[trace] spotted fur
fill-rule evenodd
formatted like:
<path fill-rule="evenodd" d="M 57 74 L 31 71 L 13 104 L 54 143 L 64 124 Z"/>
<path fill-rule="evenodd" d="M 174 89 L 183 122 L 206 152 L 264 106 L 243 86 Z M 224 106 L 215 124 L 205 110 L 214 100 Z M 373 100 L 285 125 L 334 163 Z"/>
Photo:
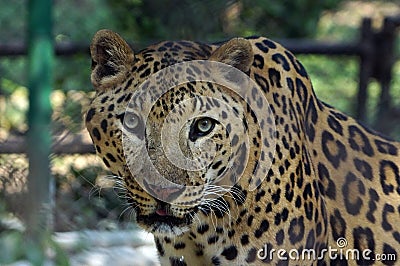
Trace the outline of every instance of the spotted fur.
<path fill-rule="evenodd" d="M 373 252 L 369 255 L 389 253 L 400 257 L 400 144 L 365 127 L 352 118 L 319 101 L 315 95 L 309 78 L 303 66 L 291 53 L 278 44 L 263 37 L 234 39 L 220 46 L 185 41 L 158 43 L 135 54 L 117 34 L 103 29 L 95 35 L 91 46 L 92 60 L 92 82 L 96 90 L 96 94 L 86 113 L 86 124 L 98 154 L 108 168 L 123 181 L 128 200 L 135 212 L 138 224 L 146 230 L 153 233 L 162 265 L 260 265 L 267 263 L 278 265 L 367 265 L 377 264 L 395 265 L 396 261 L 378 261 L 332 259 L 296 261 L 282 260 L 276 257 L 261 259 L 258 252 L 262 248 L 291 250 L 313 249 L 318 252 L 328 247 L 337 248 L 337 239 L 344 237 L 348 242 L 347 248 L 362 251 L 368 248 Z M 144 190 L 136 181 L 127 165 L 132 163 L 140 166 L 141 158 L 132 147 L 124 151 L 132 156 L 132 162 L 127 162 L 122 145 L 123 132 L 129 131 L 123 121 L 128 114 L 126 108 L 134 92 L 151 74 L 176 63 L 199 59 L 217 61 L 231 65 L 244 72 L 256 83 L 270 104 L 276 130 L 272 136 L 276 141 L 276 152 L 261 155 L 272 160 L 272 166 L 262 182 L 253 179 L 253 172 L 260 156 L 260 144 L 267 141 L 260 136 L 257 120 L 240 97 L 220 86 L 210 83 L 190 82 L 172 89 L 160 97 L 151 110 L 145 132 L 137 141 L 144 141 L 152 163 L 170 180 L 182 183 L 186 186 L 203 185 L 222 173 L 229 167 L 229 154 L 240 153 L 244 135 L 249 136 L 250 144 L 249 152 L 250 159 L 244 167 L 242 178 L 228 191 L 222 191 L 221 196 L 206 201 L 207 190 L 171 190 L 164 188 L 165 197 L 178 198 L 183 202 L 198 202 L 190 206 L 167 204 L 149 195 L 146 191 L 160 188 L 149 186 Z M 231 132 L 230 137 L 224 127 L 233 122 L 231 114 L 221 114 L 211 133 L 205 136 L 196 135 L 188 123 L 177 136 L 184 152 L 193 155 L 197 141 L 211 139 L 215 145 L 216 157 L 208 167 L 196 172 L 185 171 L 174 166 L 163 153 L 160 145 L 161 137 L 159 131 L 174 103 L 181 102 L 194 96 L 210 96 L 220 99 L 231 107 L 245 123 L 246 132 Z M 217 102 L 203 102 L 211 110 L 220 110 Z M 248 189 L 251 184 L 259 186 L 254 190 Z M 265 111 L 267 106 L 258 106 Z"/>

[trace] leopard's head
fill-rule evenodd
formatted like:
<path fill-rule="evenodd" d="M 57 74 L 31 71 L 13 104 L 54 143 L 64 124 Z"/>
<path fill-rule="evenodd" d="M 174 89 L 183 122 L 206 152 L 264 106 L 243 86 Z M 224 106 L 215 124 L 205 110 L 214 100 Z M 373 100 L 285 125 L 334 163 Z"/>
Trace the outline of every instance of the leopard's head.
<path fill-rule="evenodd" d="M 273 126 L 273 119 L 268 119 L 268 112 L 256 86 L 248 77 L 253 58 L 251 43 L 244 39 L 233 39 L 219 47 L 189 42 L 163 43 L 149 47 L 138 53 L 134 53 L 125 41 L 117 34 L 103 29 L 96 34 L 91 45 L 92 65 L 92 81 L 97 93 L 88 110 L 86 117 L 86 126 L 96 147 L 97 153 L 114 174 L 122 179 L 127 198 L 136 213 L 137 222 L 145 229 L 156 234 L 181 234 L 188 231 L 199 215 L 223 215 L 230 209 L 228 198 L 241 205 L 246 198 L 245 188 L 257 186 L 262 180 L 254 178 L 258 170 L 264 176 L 268 169 L 260 169 L 260 161 L 270 161 L 273 155 L 263 150 L 263 146 L 272 147 L 273 132 L 265 129 Z M 263 110 L 263 119 L 257 117 L 257 110 Z M 269 132 L 266 137 L 261 132 Z"/>

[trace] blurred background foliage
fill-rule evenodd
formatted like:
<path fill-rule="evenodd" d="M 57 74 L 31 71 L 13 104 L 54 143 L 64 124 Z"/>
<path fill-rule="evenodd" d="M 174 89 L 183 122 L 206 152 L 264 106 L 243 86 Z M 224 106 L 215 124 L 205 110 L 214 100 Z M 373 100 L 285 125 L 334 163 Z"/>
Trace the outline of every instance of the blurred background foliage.
<path fill-rule="evenodd" d="M 54 0 L 54 43 L 76 42 L 88 44 L 96 31 L 102 28 L 108 28 L 118 32 L 138 49 L 144 48 L 147 44 L 167 39 L 187 39 L 208 42 L 220 41 L 235 36 L 263 35 L 273 39 L 304 38 L 337 42 L 349 42 L 357 40 L 362 17 L 373 17 L 374 27 L 379 27 L 384 16 L 400 14 L 399 1 L 298 0 L 238 0 L 232 1 L 200 0 Z M 112 189 L 113 183 L 97 158 L 93 155 L 83 156 L 53 156 L 52 172 L 56 178 L 57 190 L 56 195 L 57 201 L 55 229 L 59 231 L 75 230 L 83 228 L 114 228 L 128 225 L 130 213 Z M 87 54 L 56 58 L 54 88 L 51 99 L 54 110 L 54 135 L 85 133 L 81 118 L 93 93 L 90 81 L 90 59 Z M 308 70 L 318 96 L 346 113 L 352 114 L 358 85 L 358 59 L 354 57 L 334 57 L 302 55 L 300 59 Z M 27 129 L 26 120 L 27 102 L 26 58 L 22 56 L 0 58 L 0 141 L 24 134 Z M 26 163 L 23 155 L 0 155 L 0 188 L 3 198 L 14 200 L 14 204 L 9 204 L 7 208 L 21 213 L 17 195 L 24 192 L 24 183 Z M 22 43 L 26 37 L 27 0 L 0 1 L 0 43 Z M 370 88 L 371 101 L 367 104 L 369 122 L 373 123 L 379 91 L 379 86 L 373 82 Z M 394 104 L 400 107 L 400 64 L 396 63 L 393 77 L 392 90 Z M 400 131 L 393 131 L 393 137 L 400 139 Z M 9 180 L 23 180 L 11 186 Z M 106 186 L 110 189 L 98 189 Z M 399 43 L 396 48 L 399 54 Z"/>

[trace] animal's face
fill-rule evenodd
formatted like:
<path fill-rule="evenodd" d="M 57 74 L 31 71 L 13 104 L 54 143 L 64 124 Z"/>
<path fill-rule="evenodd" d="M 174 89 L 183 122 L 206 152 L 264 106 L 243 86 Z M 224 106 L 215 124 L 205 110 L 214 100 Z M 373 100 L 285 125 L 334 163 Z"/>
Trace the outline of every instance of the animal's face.
<path fill-rule="evenodd" d="M 246 162 L 247 155 L 250 151 L 248 145 L 249 141 L 255 142 L 261 138 L 256 120 L 246 100 L 249 96 L 240 95 L 242 89 L 252 85 L 246 81 L 244 72 L 248 71 L 253 57 L 251 46 L 246 40 L 238 39 L 229 42 L 213 52 L 210 47 L 193 44 L 190 49 L 184 46 L 172 48 L 176 52 L 175 57 L 183 61 L 194 59 L 206 59 L 200 63 L 178 64 L 168 68 L 162 62 L 169 58 L 168 53 L 157 52 L 166 50 L 163 44 L 135 55 L 120 37 L 110 31 L 101 31 L 95 36 L 91 48 L 93 63 L 92 81 L 98 92 L 89 109 L 86 120 L 86 125 L 96 146 L 97 152 L 113 173 L 123 179 L 128 200 L 135 209 L 138 223 L 147 230 L 157 234 L 180 234 L 187 231 L 198 215 L 206 215 L 212 211 L 228 211 L 229 206 L 225 206 L 219 197 L 228 193 L 230 197 L 241 199 L 241 195 L 236 195 L 233 187 L 247 170 L 254 172 L 254 162 Z M 230 70 L 215 64 L 206 65 L 209 61 L 229 64 Z M 229 88 L 232 82 L 240 87 L 236 91 Z M 249 134 L 255 135 L 249 140 Z M 234 76 L 235 70 L 240 73 Z"/>
<path fill-rule="evenodd" d="M 228 111 L 244 113 L 240 102 L 228 107 L 214 95 L 213 100 L 204 94 L 207 84 L 196 83 L 191 85 L 186 84 L 169 90 L 166 94 L 160 96 L 153 106 L 149 108 L 150 112 L 138 112 L 137 106 L 128 107 L 121 124 L 123 135 L 122 145 L 124 150 L 124 157 L 129 168 L 130 176 L 125 176 L 125 181 L 130 188 L 139 186 L 146 191 L 131 191 L 131 197 L 137 201 L 138 207 L 138 213 L 137 220 L 153 232 L 178 232 L 192 222 L 193 216 L 199 211 L 205 211 L 214 204 L 215 199 L 229 191 L 230 187 L 223 179 L 225 175 L 231 171 L 232 163 L 239 148 L 239 140 L 245 132 L 241 130 L 232 143 L 232 127 L 238 128 L 242 120 L 237 119 L 236 125 L 225 115 Z M 221 89 L 216 85 L 210 84 L 217 92 Z M 191 93 L 187 86 L 194 89 Z M 141 202 L 143 197 L 145 201 Z"/>

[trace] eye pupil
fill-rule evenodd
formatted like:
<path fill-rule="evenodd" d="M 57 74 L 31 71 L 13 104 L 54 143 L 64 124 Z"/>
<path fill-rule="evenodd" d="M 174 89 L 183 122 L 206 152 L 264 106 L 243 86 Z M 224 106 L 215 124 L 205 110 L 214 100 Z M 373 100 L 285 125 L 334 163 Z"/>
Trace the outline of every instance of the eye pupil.
<path fill-rule="evenodd" d="M 144 123 L 141 117 L 141 116 L 131 112 L 125 112 L 120 118 L 126 131 L 133 135 L 142 140 L 144 139 L 145 128 Z"/>
<path fill-rule="evenodd" d="M 138 127 L 139 123 L 139 119 L 137 115 L 131 113 L 126 116 L 128 117 L 125 117 L 125 123 L 126 127 L 130 129 L 131 130 L 136 129 L 134 128 Z"/>
<path fill-rule="evenodd" d="M 208 134 L 214 129 L 216 122 L 213 118 L 205 117 L 199 119 L 193 123 L 190 129 L 189 136 L 190 141 L 194 141 L 199 138 Z"/>
<path fill-rule="evenodd" d="M 129 124 L 133 127 L 134 125 L 135 127 L 137 123 L 137 119 L 135 117 L 131 117 L 129 121 Z"/>
<path fill-rule="evenodd" d="M 212 124 L 211 120 L 207 118 L 203 119 L 201 119 L 198 124 L 198 129 L 203 132 L 207 132 L 211 128 Z"/>

